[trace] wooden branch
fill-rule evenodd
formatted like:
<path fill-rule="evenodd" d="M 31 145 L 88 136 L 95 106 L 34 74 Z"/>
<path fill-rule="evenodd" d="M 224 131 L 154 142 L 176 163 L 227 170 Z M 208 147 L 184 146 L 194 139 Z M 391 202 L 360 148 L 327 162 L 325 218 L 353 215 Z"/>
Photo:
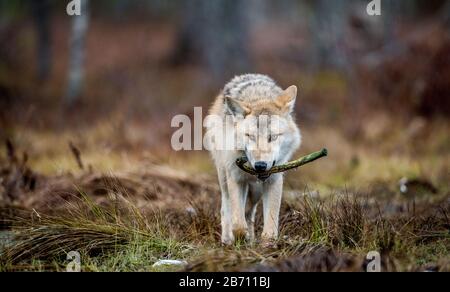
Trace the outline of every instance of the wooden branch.
<path fill-rule="evenodd" d="M 74 156 L 80 170 L 84 170 L 84 165 L 82 161 L 81 155 L 81 151 L 71 142 L 69 142 L 69 147 L 73 155 Z"/>
<path fill-rule="evenodd" d="M 266 179 L 271 175 L 277 173 L 284 172 L 304 165 L 312 162 L 328 155 L 327 149 L 322 149 L 321 151 L 315 152 L 308 155 L 282 165 L 276 166 L 269 170 L 264 172 L 258 172 L 245 164 L 249 161 L 245 156 L 236 160 L 236 163 L 239 168 L 248 173 L 257 177 L 262 180 Z"/>

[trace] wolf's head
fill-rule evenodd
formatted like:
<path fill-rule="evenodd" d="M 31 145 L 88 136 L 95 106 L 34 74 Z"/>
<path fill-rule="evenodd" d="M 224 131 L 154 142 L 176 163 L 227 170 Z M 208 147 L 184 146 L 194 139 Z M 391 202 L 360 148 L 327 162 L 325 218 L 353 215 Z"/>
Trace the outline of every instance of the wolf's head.
<path fill-rule="evenodd" d="M 297 86 L 291 86 L 275 99 L 271 98 L 261 98 L 251 104 L 228 97 L 225 97 L 225 103 L 229 112 L 233 115 L 235 121 L 236 137 L 239 149 L 243 150 L 252 166 L 256 171 L 263 172 L 269 170 L 274 166 L 287 162 L 295 150 L 299 147 L 301 138 L 300 133 L 293 119 L 292 114 L 296 100 L 297 94 Z"/>

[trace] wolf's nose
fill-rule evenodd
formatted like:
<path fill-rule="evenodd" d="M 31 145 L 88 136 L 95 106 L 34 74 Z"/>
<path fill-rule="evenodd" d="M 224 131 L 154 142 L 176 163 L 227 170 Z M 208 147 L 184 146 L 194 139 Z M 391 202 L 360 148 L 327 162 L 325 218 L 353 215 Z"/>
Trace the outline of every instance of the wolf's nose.
<path fill-rule="evenodd" d="M 259 172 L 262 172 L 266 170 L 267 168 L 267 163 L 263 162 L 259 161 L 261 162 L 256 162 L 255 165 L 255 170 Z"/>

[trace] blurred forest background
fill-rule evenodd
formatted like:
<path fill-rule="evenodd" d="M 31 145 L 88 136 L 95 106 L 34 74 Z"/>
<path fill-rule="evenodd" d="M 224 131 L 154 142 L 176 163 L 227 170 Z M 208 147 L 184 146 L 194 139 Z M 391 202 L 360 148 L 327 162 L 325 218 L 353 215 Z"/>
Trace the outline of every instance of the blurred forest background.
<path fill-rule="evenodd" d="M 403 270 L 444 259 L 449 270 L 450 153 L 450 0 L 382 0 L 382 16 L 370 16 L 365 12 L 370 0 L 82 0 L 82 15 L 73 17 L 66 15 L 67 0 L 0 0 L 0 141 L 6 146 L 0 150 L 0 207 L 7 207 L 6 214 L 0 209 L 0 230 L 11 226 L 4 218 L 14 213 L 11 208 L 32 209 L 30 223 L 44 212 L 67 211 L 67 202 L 85 195 L 104 205 L 117 206 L 120 196 L 125 196 L 144 213 L 155 207 L 163 209 L 168 221 L 152 220 L 138 233 L 150 232 L 148 228 L 169 228 L 168 234 L 157 238 L 161 251 L 134 249 L 149 243 L 130 244 L 123 254 L 124 267 L 108 261 L 90 265 L 92 270 L 137 269 L 134 258 L 147 258 L 147 265 L 162 257 L 194 258 L 201 252 L 217 247 L 219 240 L 219 197 L 214 167 L 205 151 L 174 152 L 171 147 L 171 119 L 178 114 L 193 116 L 193 107 L 202 106 L 204 113 L 226 82 L 235 75 L 252 72 L 270 75 L 284 88 L 294 84 L 300 88 L 296 114 L 304 141 L 298 156 L 327 147 L 330 156 L 287 175 L 285 201 L 296 200 L 307 194 L 314 198 L 334 197 L 342 193 L 367 197 L 361 206 L 345 202 L 321 210 L 322 201 L 291 204 L 283 208 L 281 227 L 284 241 L 279 253 L 285 256 L 298 255 L 305 238 L 312 243 L 358 253 L 378 248 L 390 252 L 404 263 Z M 92 248 L 92 242 L 98 242 L 101 248 L 116 247 L 117 233 L 107 231 L 125 229 L 124 238 L 135 238 L 114 208 L 114 222 L 101 218 L 93 225 L 84 217 L 78 222 L 38 221 L 55 229 L 23 229 L 24 242 L 7 254 L 32 263 L 35 257 L 52 258 L 62 248 Z M 81 231 L 98 226 L 98 230 L 73 241 L 73 229 L 81 222 L 89 222 L 88 227 L 81 226 Z M 52 246 L 38 240 L 48 236 L 62 238 Z M 311 259 L 321 263 L 334 254 L 325 253 Z M 313 225 L 320 210 L 324 227 Z M 223 269 L 221 260 L 205 269 Z M 176 238 L 181 245 L 165 244 L 167 238 Z M 249 251 L 248 258 L 239 253 L 238 258 L 254 261 L 254 254 Z M 54 234 L 39 234 L 40 230 L 56 230 Z"/>
<path fill-rule="evenodd" d="M 366 12 L 367 1 L 248 0 L 182 1 L 145 0 L 82 1 L 82 16 L 71 17 L 66 14 L 66 1 L 13 1 L 1 0 L 0 8 L 0 139 L 27 153 L 27 161 L 35 170 L 45 174 L 76 172 L 84 167 L 71 156 L 70 149 L 81 152 L 86 166 L 103 171 L 126 169 L 142 162 L 166 163 L 192 171 L 213 173 L 213 169 L 203 152 L 175 153 L 170 146 L 170 137 L 175 129 L 170 128 L 170 119 L 177 114 L 193 115 L 193 106 L 203 106 L 204 112 L 225 83 L 236 74 L 256 72 L 270 75 L 285 87 L 295 83 L 300 89 L 297 111 L 298 121 L 304 132 L 304 146 L 302 153 L 328 146 L 333 157 L 321 166 L 313 166 L 298 186 L 303 186 L 311 179 L 317 179 L 337 185 L 352 181 L 356 183 L 381 179 L 399 179 L 407 175 L 419 176 L 423 174 L 445 182 L 448 178 L 450 91 L 450 1 L 382 0 L 382 16 L 369 16 Z M 381 155 L 392 158 L 391 165 L 382 159 Z M 360 176 L 353 170 L 363 168 Z"/>

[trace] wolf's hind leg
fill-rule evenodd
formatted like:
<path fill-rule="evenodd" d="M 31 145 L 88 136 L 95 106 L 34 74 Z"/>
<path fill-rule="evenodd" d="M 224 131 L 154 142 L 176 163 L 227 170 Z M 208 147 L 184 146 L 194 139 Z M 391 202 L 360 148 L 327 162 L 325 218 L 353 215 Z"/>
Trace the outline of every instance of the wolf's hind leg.
<path fill-rule="evenodd" d="M 248 238 L 250 242 L 254 242 L 255 240 L 255 220 L 258 203 L 254 203 L 256 204 L 251 204 L 250 208 L 247 212 L 246 216 L 248 228 Z"/>

